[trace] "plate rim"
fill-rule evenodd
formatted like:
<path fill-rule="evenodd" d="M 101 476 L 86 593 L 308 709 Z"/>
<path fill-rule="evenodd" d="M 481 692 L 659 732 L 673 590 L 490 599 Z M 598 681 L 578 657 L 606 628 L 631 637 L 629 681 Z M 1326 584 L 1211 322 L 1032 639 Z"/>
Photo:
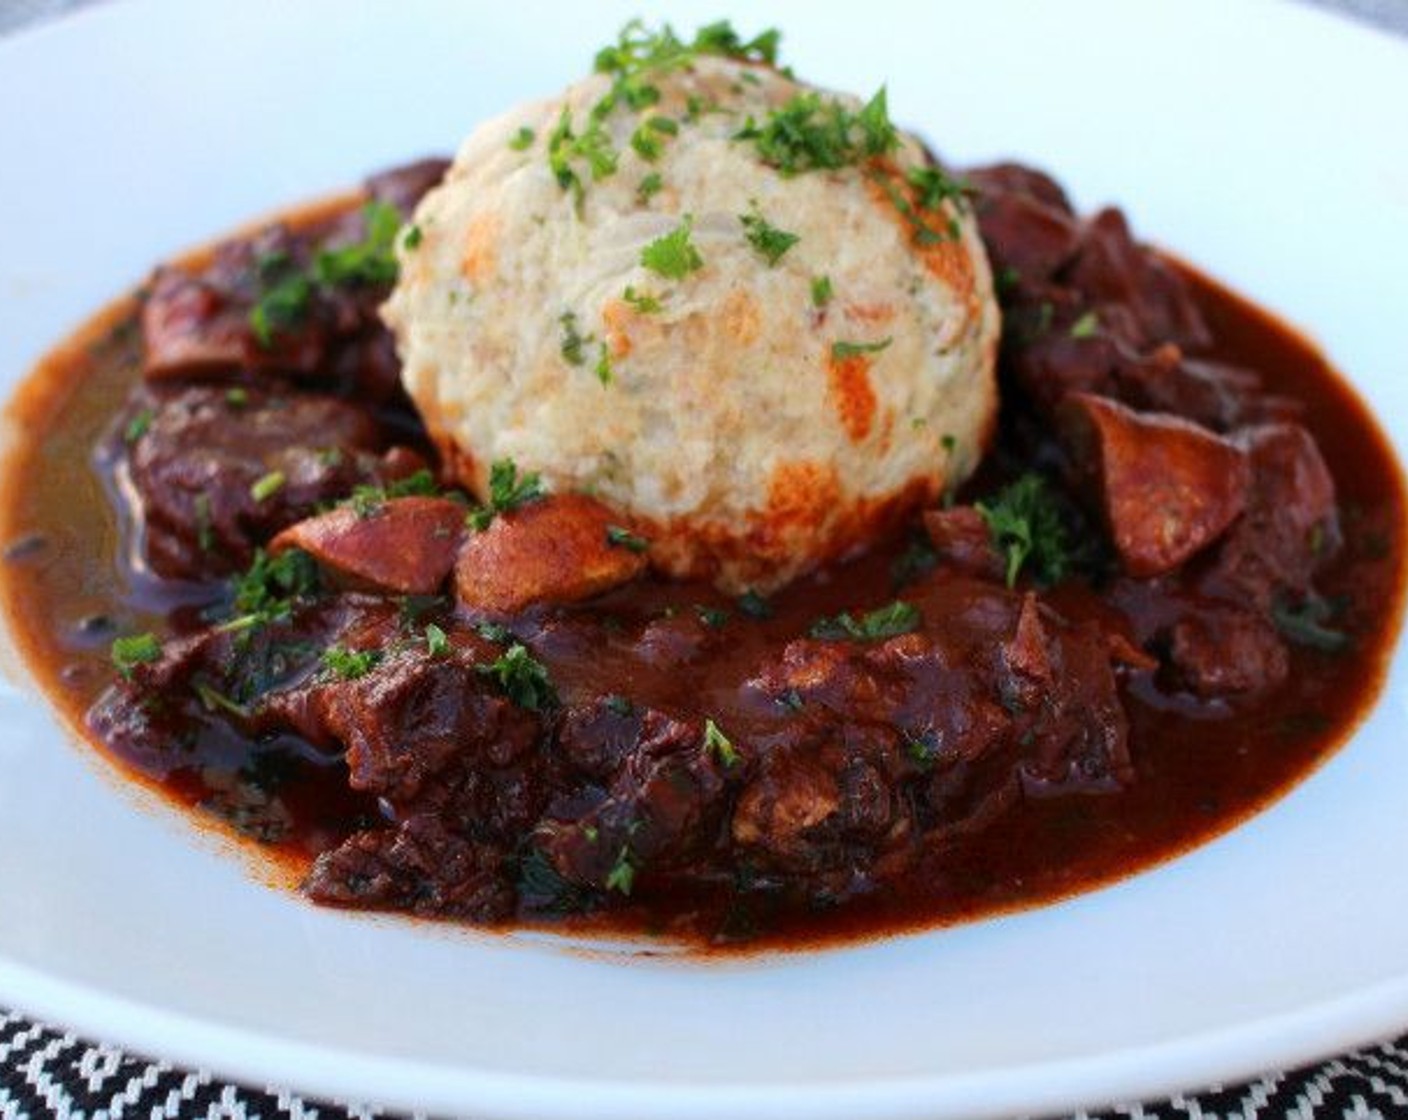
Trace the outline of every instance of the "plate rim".
<path fill-rule="evenodd" d="M 348 1085 L 394 1084 L 407 1087 L 420 1081 L 414 1097 L 369 1090 L 364 1097 L 385 1105 L 450 1110 L 471 1106 L 490 1117 L 518 1120 L 610 1116 L 619 1120 L 657 1115 L 663 1106 L 681 1116 L 784 1115 L 803 1105 L 817 1118 L 854 1117 L 858 1101 L 876 1118 L 911 1116 L 921 1106 L 928 1115 L 996 1116 L 1033 1107 L 1052 1109 L 1176 1090 L 1191 1083 L 1249 1075 L 1274 1063 L 1305 1060 L 1334 1048 L 1361 1043 L 1408 1024 L 1408 975 L 1280 1014 L 1191 1037 L 1101 1055 L 1004 1067 L 996 1083 L 988 1070 L 965 1077 L 870 1078 L 834 1085 L 801 1086 L 791 1082 L 734 1088 L 663 1081 L 644 1088 L 638 1079 L 607 1082 L 506 1074 L 326 1049 L 203 1021 L 90 989 L 0 957 L 0 993 L 17 1007 L 86 1032 L 94 1025 L 112 1041 L 212 1069 L 210 1056 L 234 1045 L 245 1055 L 238 1063 L 216 1063 L 244 1083 L 259 1084 L 272 1070 L 289 1072 L 278 1080 L 331 1097 L 346 1098 Z M 94 8 L 10 39 L 58 35 L 71 20 L 87 20 L 104 9 Z M 1170 1079 L 1151 1090 L 1148 1069 L 1162 1061 Z M 1384 684 L 1375 708 L 1389 700 L 1391 666 L 1386 666 Z M 1111 1089 L 1112 1063 L 1128 1090 Z M 104 1013 L 124 1025 L 119 1031 L 98 1023 Z M 50 717 L 67 740 L 73 736 L 49 708 Z M 1325 1023 L 1337 1024 L 1333 1041 L 1326 1037 Z M 1199 1066 L 1190 1051 L 1210 1051 Z M 1403 656 L 1402 619 L 1395 658 Z M 1166 1063 L 1192 1062 L 1176 1074 Z M 1358 730 L 1334 754 L 1349 751 Z"/>
<path fill-rule="evenodd" d="M 1370 1044 L 1400 1030 L 1408 1017 L 1408 975 L 1335 998 L 1182 1038 L 1083 1057 L 1044 1060 L 957 1075 L 763 1081 L 726 1085 L 706 1081 L 535 1076 L 329 1048 L 218 1024 L 101 992 L 0 958 L 0 990 L 15 1008 L 90 1039 L 93 1028 L 105 1035 L 98 1045 L 112 1045 L 162 1061 L 225 1076 L 251 1088 L 273 1086 L 336 1102 L 437 1114 L 473 1109 L 474 1120 L 655 1120 L 665 1114 L 685 1120 L 783 1120 L 803 1114 L 812 1120 L 854 1120 L 861 1105 L 870 1120 L 901 1120 L 921 1114 L 934 1120 L 981 1120 L 1157 1099 L 1189 1088 L 1244 1080 L 1274 1067 L 1286 1070 L 1324 1055 L 1327 1043 L 1337 1053 Z"/>

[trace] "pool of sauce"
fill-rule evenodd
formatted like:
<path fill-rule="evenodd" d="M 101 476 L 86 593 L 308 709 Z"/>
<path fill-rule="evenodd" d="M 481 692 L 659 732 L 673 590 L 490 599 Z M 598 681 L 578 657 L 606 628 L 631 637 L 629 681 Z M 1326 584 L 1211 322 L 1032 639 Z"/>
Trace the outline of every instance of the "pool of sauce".
<path fill-rule="evenodd" d="M 1289 683 L 1247 712 L 1169 709 L 1168 699 L 1125 689 L 1137 780 L 1121 794 L 1033 800 L 971 836 L 953 842 L 902 884 L 827 912 L 732 913 L 729 892 L 640 904 L 567 922 L 573 930 L 637 934 L 643 930 L 694 939 L 700 930 L 741 923 L 746 946 L 807 947 L 953 923 L 1069 897 L 1167 860 L 1234 826 L 1300 781 L 1349 738 L 1380 692 L 1403 608 L 1405 500 L 1402 476 L 1389 445 L 1360 398 L 1304 338 L 1264 310 L 1185 266 L 1182 270 L 1219 340 L 1214 356 L 1264 371 L 1268 388 L 1307 402 L 1306 419 L 1336 480 L 1345 538 L 1343 553 L 1317 580 L 1323 595 L 1343 604 L 1337 622 L 1353 638 L 1348 650 L 1332 654 L 1294 645 Z M 142 375 L 136 296 L 118 300 L 47 357 L 20 387 L 7 410 L 17 435 L 5 466 L 0 509 L 0 598 L 20 655 L 68 726 L 84 735 L 84 713 L 113 677 L 108 652 L 114 634 L 163 629 L 168 603 L 128 584 L 119 555 L 123 533 L 93 455 L 130 385 Z M 797 583 L 773 599 L 774 615 L 749 627 L 728 654 L 710 661 L 718 680 L 734 682 L 769 642 L 784 643 L 820 616 L 893 596 L 895 565 L 911 538 L 912 530 L 875 543 L 867 553 Z M 257 849 L 294 882 L 316 853 L 339 840 L 375 809 L 347 788 L 341 763 L 296 750 L 295 772 L 278 786 L 291 826 Z M 211 744 L 208 762 L 154 779 L 125 758 L 108 758 L 179 805 L 241 829 L 238 813 L 229 811 L 232 743 Z M 707 587 L 649 582 L 633 592 L 632 611 L 695 610 L 698 604 L 733 607 Z M 1051 592 L 1047 599 L 1073 622 L 1111 610 L 1083 585 L 1069 584 Z M 611 664 L 594 656 L 556 669 L 585 683 L 603 683 Z M 691 678 L 687 687 L 708 689 L 709 680 Z"/>

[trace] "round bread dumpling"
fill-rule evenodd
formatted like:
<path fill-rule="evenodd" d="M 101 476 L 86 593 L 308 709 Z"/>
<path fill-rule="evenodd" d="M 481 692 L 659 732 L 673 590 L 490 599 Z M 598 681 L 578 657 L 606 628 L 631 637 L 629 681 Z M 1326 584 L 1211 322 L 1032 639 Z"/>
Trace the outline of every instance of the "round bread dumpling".
<path fill-rule="evenodd" d="M 510 459 L 520 472 L 538 472 L 550 492 L 586 492 L 612 508 L 648 543 L 651 565 L 675 576 L 710 579 L 725 591 L 772 590 L 829 559 L 845 554 L 962 481 L 976 466 L 995 425 L 999 315 L 984 251 L 963 193 L 914 140 L 889 124 L 883 91 L 869 102 L 813 90 L 765 64 L 700 55 L 626 82 L 599 73 L 549 101 L 521 107 L 480 127 L 466 140 L 444 182 L 425 197 L 401 246 L 401 277 L 382 313 L 397 338 L 406 388 L 462 484 L 483 498 L 493 463 Z"/>

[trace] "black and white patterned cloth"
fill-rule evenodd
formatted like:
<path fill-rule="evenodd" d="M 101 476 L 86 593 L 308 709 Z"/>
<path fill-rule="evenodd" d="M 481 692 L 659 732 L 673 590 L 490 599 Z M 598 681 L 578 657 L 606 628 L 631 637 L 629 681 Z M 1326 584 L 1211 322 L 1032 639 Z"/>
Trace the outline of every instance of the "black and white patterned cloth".
<path fill-rule="evenodd" d="M 371 1106 L 310 1100 L 284 1088 L 232 1085 L 206 1071 L 187 1071 L 84 1039 L 0 1008 L 0 1120 L 379 1120 L 392 1114 Z M 1074 1114 L 1077 1120 L 1408 1120 L 1408 1034 L 1316 1065 L 1269 1074 L 1249 1083 L 1174 1097 L 1166 1101 L 1126 1104 L 1103 1112 Z M 1312 0 L 1393 31 L 1408 33 L 1408 0 Z M 96 0 L 0 0 L 0 34 L 90 4 Z"/>
<path fill-rule="evenodd" d="M 341 1120 L 379 1120 L 392 1114 L 367 1106 L 311 1101 L 287 1090 L 236 1086 L 204 1072 L 186 1072 L 163 1062 L 153 1062 L 33 1022 L 17 1014 L 0 1012 L 0 1120 Z M 1268 1075 L 1249 1083 L 1151 1103 L 1121 1105 L 1108 1111 L 1076 1113 L 1074 1120 L 1378 1120 L 1408 1117 L 1408 1035 L 1315 1066 Z"/>

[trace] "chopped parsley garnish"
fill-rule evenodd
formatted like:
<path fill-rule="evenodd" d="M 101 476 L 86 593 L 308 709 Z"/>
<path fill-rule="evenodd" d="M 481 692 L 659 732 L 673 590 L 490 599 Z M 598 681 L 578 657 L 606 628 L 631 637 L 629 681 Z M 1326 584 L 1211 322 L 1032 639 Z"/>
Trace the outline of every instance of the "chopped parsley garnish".
<path fill-rule="evenodd" d="M 486 640 L 499 644 L 506 644 L 513 640 L 513 633 L 501 624 L 486 621 L 474 624 L 475 631 Z"/>
<path fill-rule="evenodd" d="M 369 517 L 375 515 L 388 500 L 412 496 L 434 496 L 438 489 L 433 475 L 429 469 L 421 468 L 405 478 L 394 480 L 383 486 L 365 484 L 354 487 L 348 500 L 359 517 Z"/>
<path fill-rule="evenodd" d="M 276 334 L 299 325 L 307 315 L 311 302 L 313 287 L 307 276 L 295 270 L 282 275 L 271 283 L 267 283 L 249 313 L 248 322 L 258 344 L 264 348 L 270 347 Z"/>
<path fill-rule="evenodd" d="M 659 90 L 647 80 L 652 74 L 688 65 L 692 51 L 667 24 L 659 31 L 649 31 L 641 20 L 635 19 L 627 23 L 618 34 L 617 42 L 598 51 L 594 61 L 595 72 L 611 75 L 614 79 L 612 87 L 604 100 L 608 111 L 620 101 L 637 110 L 649 107 L 659 100 Z"/>
<path fill-rule="evenodd" d="M 221 628 L 242 630 L 269 622 L 287 618 L 296 602 L 313 597 L 319 589 L 319 574 L 316 562 L 311 555 L 299 549 L 291 548 L 272 556 L 261 549 L 257 551 L 248 570 L 232 581 L 232 610 L 235 617 Z"/>
<path fill-rule="evenodd" d="M 382 655 L 380 651 L 375 649 L 359 650 L 350 650 L 338 645 L 333 645 L 324 650 L 321 659 L 322 664 L 334 675 L 343 680 L 353 680 L 363 677 L 372 670 L 381 659 Z"/>
<path fill-rule="evenodd" d="M 288 250 L 280 248 L 260 253 L 254 261 L 255 276 L 262 282 L 273 283 L 295 268 L 292 256 Z"/>
<path fill-rule="evenodd" d="M 534 658 L 523 644 L 515 642 L 496 661 L 475 667 L 480 673 L 493 677 L 505 694 L 519 706 L 529 710 L 541 711 L 555 703 L 557 696 L 545 666 Z"/>
<path fill-rule="evenodd" d="M 247 719 L 251 713 L 248 708 L 212 686 L 196 679 L 193 683 L 193 689 L 205 710 L 211 712 L 221 710 L 240 719 Z"/>
<path fill-rule="evenodd" d="M 434 623 L 429 623 L 425 628 L 425 638 L 428 656 L 435 658 L 447 656 L 450 652 L 451 646 L 448 637 L 443 629 Z"/>
<path fill-rule="evenodd" d="M 197 542 L 201 552 L 209 552 L 214 545 L 214 538 L 212 520 L 211 499 L 209 493 L 200 493 L 193 499 L 193 510 L 197 531 Z"/>
<path fill-rule="evenodd" d="M 856 118 L 865 155 L 878 156 L 893 150 L 899 146 L 900 141 L 898 132 L 889 118 L 886 89 L 882 86 L 862 108 Z"/>
<path fill-rule="evenodd" d="M 817 307 L 825 307 L 833 297 L 833 286 L 830 277 L 826 275 L 813 277 L 811 284 L 811 295 L 812 303 Z"/>
<path fill-rule="evenodd" d="M 759 621 L 773 617 L 774 612 L 772 605 L 766 598 L 750 588 L 736 599 L 738 609 L 746 616 Z"/>
<path fill-rule="evenodd" d="M 287 480 L 286 475 L 281 470 L 273 470 L 263 475 L 250 486 L 249 492 L 252 499 L 256 502 L 261 503 L 272 497 L 285 487 Z"/>
<path fill-rule="evenodd" d="M 627 286 L 623 294 L 624 301 L 641 314 L 649 314 L 656 313 L 662 310 L 662 304 L 659 297 L 643 292 L 639 292 L 632 286 Z"/>
<path fill-rule="evenodd" d="M 985 520 L 993 545 L 1005 558 L 1005 576 L 1007 587 L 1013 587 L 1023 567 L 1029 564 L 1037 581 L 1048 584 L 1059 582 L 1068 570 L 1071 552 L 1066 531 L 1050 487 L 1041 475 L 1029 472 L 987 500 L 975 503 L 975 507 Z"/>
<path fill-rule="evenodd" d="M 727 20 L 721 20 L 698 29 L 692 48 L 698 53 L 722 56 L 741 61 L 750 61 L 776 65 L 782 32 L 775 28 L 767 29 L 745 43 Z"/>
<path fill-rule="evenodd" d="M 786 690 L 781 696 L 777 697 L 775 702 L 780 706 L 795 713 L 803 710 L 805 706 L 805 701 L 798 690 L 794 687 Z"/>
<path fill-rule="evenodd" d="M 140 440 L 150 428 L 154 418 L 154 413 L 152 409 L 148 408 L 140 411 L 131 418 L 124 428 L 123 435 L 124 441 L 129 444 L 133 444 Z"/>
<path fill-rule="evenodd" d="M 581 176 L 573 166 L 574 161 L 585 161 L 593 180 L 601 180 L 615 173 L 618 162 L 618 155 L 601 123 L 603 115 L 593 111 L 586 129 L 579 135 L 574 133 L 571 110 L 564 106 L 557 125 L 549 136 L 548 147 L 548 163 L 561 190 L 571 190 L 579 207 L 584 197 L 584 184 Z"/>
<path fill-rule="evenodd" d="M 966 182 L 954 178 L 940 167 L 932 165 L 910 169 L 906 174 L 906 180 L 914 190 L 916 204 L 923 210 L 937 210 L 947 201 L 962 201 L 972 193 L 972 189 Z"/>
<path fill-rule="evenodd" d="M 781 229 L 768 222 L 762 215 L 755 204 L 750 214 L 739 215 L 739 219 L 743 226 L 747 240 L 766 261 L 770 267 L 774 267 L 786 252 L 800 240 L 799 235 Z"/>
<path fill-rule="evenodd" d="M 244 407 L 248 404 L 249 398 L 248 392 L 245 388 L 236 386 L 227 390 L 225 394 L 225 401 L 228 406 L 233 409 L 240 409 Z"/>
<path fill-rule="evenodd" d="M 629 897 L 633 887 L 636 870 L 633 860 L 633 856 L 628 846 L 623 845 L 619 852 L 616 860 L 605 879 L 605 886 L 607 890 L 614 890 Z"/>
<path fill-rule="evenodd" d="M 573 139 L 570 110 L 564 105 L 557 124 L 548 139 L 548 152 L 549 166 L 559 187 L 564 190 L 574 189 L 580 201 L 581 193 L 581 183 L 576 173 L 571 167 L 569 162 L 571 154 L 568 146 Z"/>
<path fill-rule="evenodd" d="M 478 531 L 488 527 L 496 514 L 512 510 L 543 497 L 545 493 L 539 472 L 524 472 L 521 476 L 513 459 L 499 459 L 491 465 L 489 485 L 489 500 L 486 506 L 471 512 L 468 517 L 469 524 Z"/>
<path fill-rule="evenodd" d="M 1092 309 L 1080 316 L 1069 328 L 1069 336 L 1073 339 L 1088 339 L 1096 336 L 1100 328 L 1098 313 Z"/>
<path fill-rule="evenodd" d="M 364 233 L 361 241 L 348 245 L 323 249 L 317 254 L 310 273 L 303 272 L 286 251 L 278 251 L 265 255 L 256 262 L 255 268 L 261 291 L 248 316 L 250 329 L 259 345 L 267 349 L 272 345 L 275 335 L 299 325 L 308 315 L 317 286 L 386 286 L 395 281 L 399 270 L 393 249 L 402 224 L 400 214 L 392 205 L 372 199 L 363 206 Z"/>
<path fill-rule="evenodd" d="M 907 754 L 919 769 L 926 771 L 932 768 L 938 754 L 938 744 L 931 733 L 920 737 L 905 736 L 905 749 Z"/>
<path fill-rule="evenodd" d="M 995 289 L 999 296 L 1006 296 L 1015 290 L 1021 283 L 1021 271 L 1013 266 L 1007 265 L 997 272 L 994 278 Z"/>
<path fill-rule="evenodd" d="M 581 366 L 585 360 L 584 345 L 593 340 L 591 336 L 583 336 L 578 329 L 575 312 L 567 311 L 558 318 L 562 329 L 562 337 L 560 348 L 563 358 L 572 365 Z"/>
<path fill-rule="evenodd" d="M 1327 653 L 1341 653 L 1349 646 L 1351 639 L 1346 632 L 1325 625 L 1335 613 L 1335 603 L 1312 593 L 1298 604 L 1292 605 L 1281 599 L 1272 605 L 1272 618 L 1279 632 L 1291 643 Z"/>
<path fill-rule="evenodd" d="M 603 385 L 609 385 L 613 378 L 610 354 L 606 343 L 598 341 L 595 335 L 583 335 L 579 330 L 575 313 L 569 311 L 558 317 L 563 331 L 560 348 L 564 360 L 575 366 L 584 365 L 586 358 L 585 349 L 587 345 L 595 343 L 598 347 L 598 356 L 593 368 L 596 375 Z"/>
<path fill-rule="evenodd" d="M 649 540 L 631 532 L 627 529 L 617 525 L 609 525 L 606 529 L 605 538 L 609 546 L 623 548 L 638 554 L 648 551 L 650 544 Z"/>
<path fill-rule="evenodd" d="M 388 498 L 415 496 L 434 496 L 438 489 L 434 476 L 429 468 L 420 468 L 409 475 L 389 482 L 385 485 L 384 490 Z"/>
<path fill-rule="evenodd" d="M 847 640 L 872 642 L 911 632 L 917 629 L 923 620 L 918 608 L 902 600 L 896 600 L 889 604 L 861 615 L 859 619 L 846 612 L 833 617 L 820 618 L 808 631 L 811 637 L 823 640 Z"/>
<path fill-rule="evenodd" d="M 645 267 L 668 279 L 678 280 L 703 267 L 703 260 L 690 238 L 692 230 L 692 216 L 686 215 L 680 225 L 672 231 L 649 243 L 641 252 L 640 263 Z"/>
<path fill-rule="evenodd" d="M 637 199 L 643 205 L 647 203 L 651 197 L 663 189 L 663 180 L 658 172 L 652 172 L 644 177 L 637 186 Z"/>
<path fill-rule="evenodd" d="M 319 251 L 314 263 L 314 277 L 323 285 L 389 285 L 396 280 L 398 268 L 394 252 L 395 243 L 402 224 L 399 212 L 390 204 L 372 199 L 363 208 L 365 230 L 362 241 L 350 245 Z"/>
<path fill-rule="evenodd" d="M 699 618 L 705 625 L 716 629 L 725 626 L 732 615 L 727 609 L 712 607 L 702 604 L 696 604 L 695 610 Z"/>
<path fill-rule="evenodd" d="M 888 117 L 886 92 L 883 86 L 859 112 L 853 112 L 842 102 L 811 91 L 797 94 L 760 124 L 749 117 L 734 139 L 753 143 L 761 160 L 785 176 L 821 169 L 835 170 L 885 155 L 899 145 L 899 134 Z"/>
<path fill-rule="evenodd" d="M 572 141 L 570 148 L 571 156 L 585 160 L 595 181 L 614 175 L 617 168 L 618 156 L 612 147 L 610 138 L 601 125 L 600 121 L 593 117 L 586 130 Z"/>
<path fill-rule="evenodd" d="M 668 24 L 653 32 L 637 19 L 626 24 L 618 35 L 617 42 L 598 51 L 595 57 L 594 69 L 613 78 L 611 90 L 594 109 L 594 113 L 605 117 L 619 102 L 636 111 L 657 103 L 661 93 L 649 80 L 659 73 L 687 66 L 699 55 L 715 55 L 772 65 L 776 62 L 780 33 L 773 28 L 745 42 L 725 20 L 700 28 L 692 42 L 686 44 Z"/>
<path fill-rule="evenodd" d="M 712 718 L 706 718 L 704 734 L 704 746 L 707 751 L 711 751 L 715 753 L 725 768 L 733 768 L 740 760 L 740 754 L 732 742 L 718 726 Z"/>
<path fill-rule="evenodd" d="M 657 160 L 662 152 L 665 138 L 676 136 L 679 130 L 679 124 L 671 118 L 660 116 L 652 116 L 635 129 L 630 139 L 631 146 L 643 160 L 652 161 Z"/>
<path fill-rule="evenodd" d="M 686 123 L 695 124 L 703 115 L 722 111 L 718 102 L 712 98 L 706 99 L 694 94 L 686 96 L 686 105 L 687 109 L 685 119 Z"/>
<path fill-rule="evenodd" d="M 626 697 L 619 694 L 613 694 L 606 697 L 603 701 L 604 706 L 615 715 L 625 718 L 633 715 L 635 710 L 633 703 Z"/>
<path fill-rule="evenodd" d="M 944 233 L 935 229 L 924 216 L 920 209 L 915 207 L 905 193 L 896 183 L 892 177 L 877 169 L 870 172 L 870 179 L 883 190 L 896 210 L 911 225 L 915 243 L 921 246 L 931 246 L 958 239 L 961 230 L 954 218 L 948 218 Z"/>
<path fill-rule="evenodd" d="M 110 654 L 113 665 L 124 678 L 130 679 L 135 668 L 142 664 L 153 662 L 160 658 L 162 650 L 161 644 L 154 634 L 148 632 L 140 634 L 117 638 L 112 642 Z"/>
<path fill-rule="evenodd" d="M 501 459 L 492 463 L 490 478 L 490 501 L 496 512 L 504 512 L 541 498 L 544 494 L 539 473 L 535 472 L 525 472 L 520 476 L 513 459 Z"/>
<path fill-rule="evenodd" d="M 649 131 L 643 124 L 633 132 L 630 139 L 631 146 L 642 159 L 652 162 L 658 159 L 663 149 L 663 142 L 660 136 Z"/>
<path fill-rule="evenodd" d="M 892 339 L 888 337 L 877 342 L 871 343 L 864 343 L 845 341 L 834 341 L 831 348 L 831 354 L 834 359 L 841 360 L 882 351 L 891 344 Z"/>
<path fill-rule="evenodd" d="M 536 135 L 534 129 L 527 126 L 521 126 L 510 140 L 508 146 L 514 151 L 523 151 L 530 147 L 534 141 Z"/>
<path fill-rule="evenodd" d="M 600 342 L 599 346 L 598 359 L 594 366 L 594 371 L 598 379 L 603 386 L 611 385 L 613 378 L 613 370 L 609 348 L 605 342 Z"/>

